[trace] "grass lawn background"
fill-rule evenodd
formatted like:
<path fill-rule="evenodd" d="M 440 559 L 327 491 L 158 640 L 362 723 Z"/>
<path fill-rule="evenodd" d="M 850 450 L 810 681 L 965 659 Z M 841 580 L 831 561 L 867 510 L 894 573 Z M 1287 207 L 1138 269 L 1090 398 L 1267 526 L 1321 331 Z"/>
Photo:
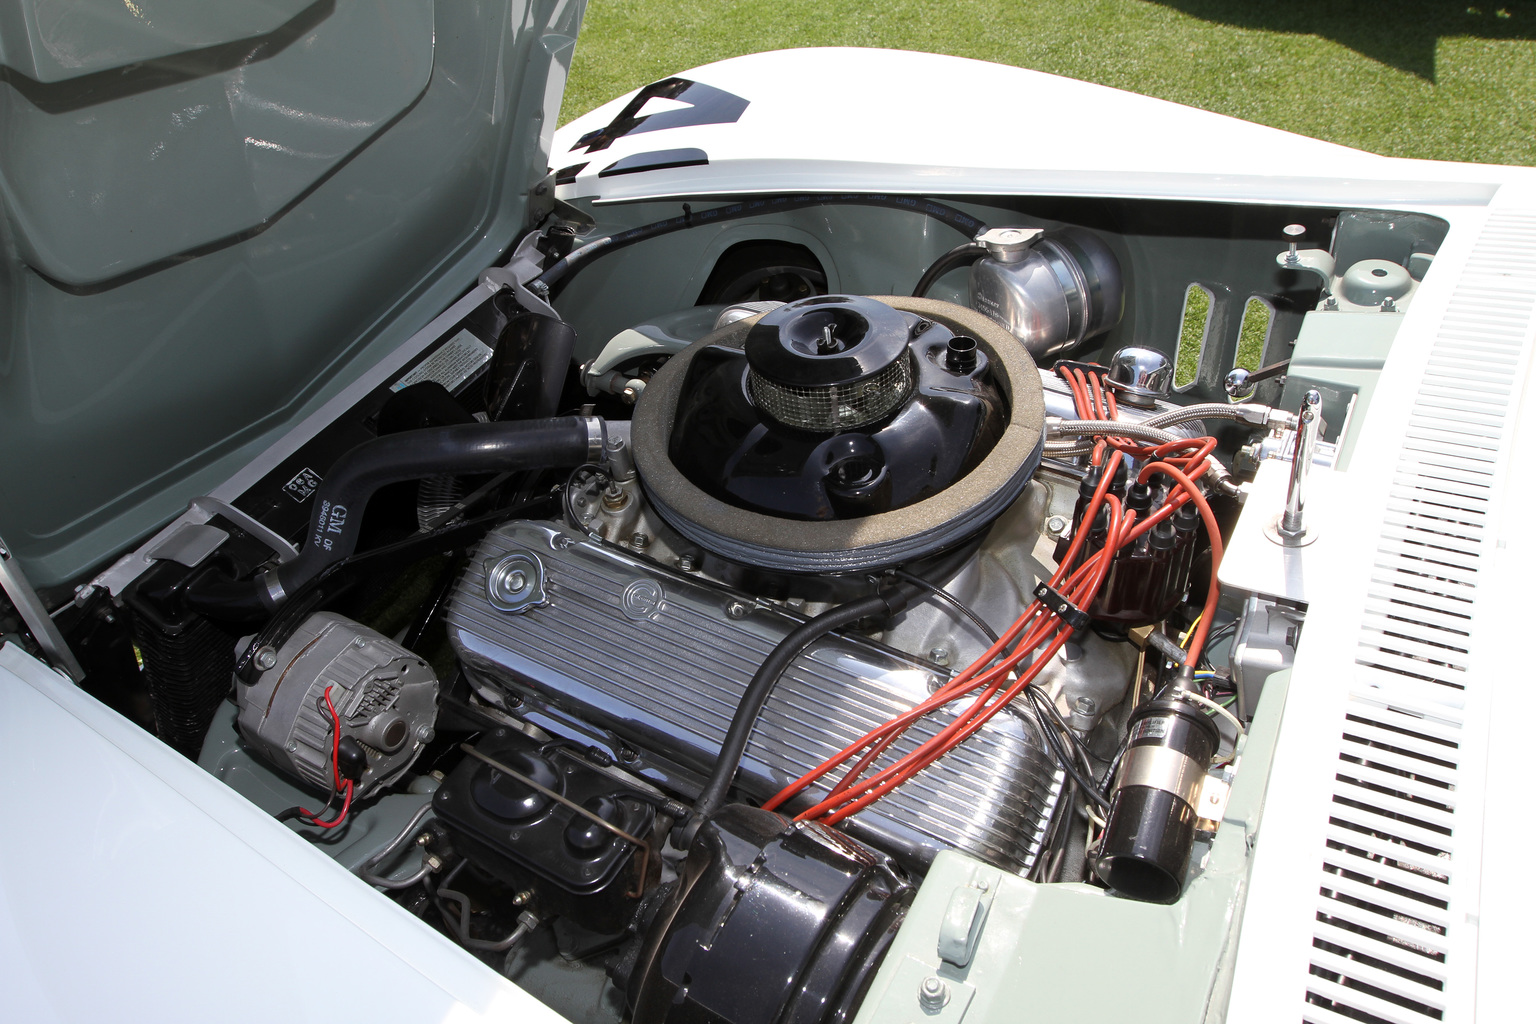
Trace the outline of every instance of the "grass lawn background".
<path fill-rule="evenodd" d="M 886 3 L 784 0 L 590 0 L 561 114 L 562 123 L 632 89 L 681 70 L 743 53 L 804 46 L 862 46 L 931 51 L 1021 66 L 1125 89 L 1392 156 L 1536 165 L 1536 1 L 1470 5 L 1452 0 L 1084 0 L 891 0 Z M 1023 106 L 1002 120 L 1028 116 Z"/>

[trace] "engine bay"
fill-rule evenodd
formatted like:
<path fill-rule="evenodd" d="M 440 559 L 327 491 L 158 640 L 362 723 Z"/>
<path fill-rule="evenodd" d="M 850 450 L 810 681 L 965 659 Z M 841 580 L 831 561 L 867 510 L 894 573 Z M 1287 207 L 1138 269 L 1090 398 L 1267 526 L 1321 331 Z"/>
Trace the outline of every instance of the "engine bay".
<path fill-rule="evenodd" d="M 583 209 L 562 205 L 486 276 L 490 291 L 382 384 L 347 393 L 331 414 L 259 466 L 234 500 L 194 499 L 194 513 L 77 590 L 59 625 L 87 666 L 87 688 L 323 850 L 360 879 L 575 1021 L 851 1021 L 925 877 L 947 851 L 1043 886 L 1090 886 L 1127 901 L 1174 904 L 1202 870 L 1267 679 L 1287 667 L 1306 619 L 1303 600 L 1228 581 L 1222 558 L 1241 519 L 1283 550 L 1307 545 L 1308 474 L 1346 463 L 1392 337 L 1447 230 L 1420 214 L 1153 202 L 800 195 Z M 1252 482 L 1281 476 L 1280 499 Z"/>

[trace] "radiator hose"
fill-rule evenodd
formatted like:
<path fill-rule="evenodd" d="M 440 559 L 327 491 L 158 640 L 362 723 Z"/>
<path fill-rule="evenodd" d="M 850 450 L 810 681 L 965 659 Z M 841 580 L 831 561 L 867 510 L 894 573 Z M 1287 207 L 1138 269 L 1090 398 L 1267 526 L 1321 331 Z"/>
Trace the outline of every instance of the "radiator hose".
<path fill-rule="evenodd" d="M 604 421 L 595 417 L 563 417 L 546 419 L 460 424 L 407 431 L 376 438 L 354 447 L 333 464 L 314 495 L 310 525 L 298 557 L 258 574 L 255 580 L 242 582 L 213 578 L 188 591 L 189 606 L 211 613 L 273 611 L 300 587 L 329 566 L 351 555 L 357 546 L 363 512 L 371 496 L 385 485 L 442 474 L 491 474 L 602 461 L 605 438 Z"/>

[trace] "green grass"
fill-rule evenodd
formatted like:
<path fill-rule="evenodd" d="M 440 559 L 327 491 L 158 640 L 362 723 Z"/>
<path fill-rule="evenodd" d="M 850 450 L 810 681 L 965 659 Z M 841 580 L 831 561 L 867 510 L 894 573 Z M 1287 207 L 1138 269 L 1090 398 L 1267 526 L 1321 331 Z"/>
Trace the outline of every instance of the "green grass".
<path fill-rule="evenodd" d="M 1238 343 L 1233 365 L 1251 371 L 1259 369 L 1262 365 L 1263 352 L 1268 336 L 1272 315 L 1270 307 L 1256 296 L 1247 301 L 1241 323 Z"/>
<path fill-rule="evenodd" d="M 1200 358 L 1206 336 L 1212 295 L 1199 284 L 1190 284 L 1187 290 L 1179 340 L 1176 346 L 1174 384 L 1175 388 L 1184 388 L 1194 383 L 1198 377 Z"/>
<path fill-rule="evenodd" d="M 1121 88 L 1392 156 L 1502 163 L 1536 164 L 1536 2 L 1471 5 L 1447 0 L 1087 0 L 895 0 L 877 5 L 847 0 L 746 0 L 724 3 L 701 0 L 591 0 L 562 110 L 562 122 L 640 85 L 688 68 L 742 53 L 805 46 L 848 45 L 932 51 L 1022 66 Z"/>

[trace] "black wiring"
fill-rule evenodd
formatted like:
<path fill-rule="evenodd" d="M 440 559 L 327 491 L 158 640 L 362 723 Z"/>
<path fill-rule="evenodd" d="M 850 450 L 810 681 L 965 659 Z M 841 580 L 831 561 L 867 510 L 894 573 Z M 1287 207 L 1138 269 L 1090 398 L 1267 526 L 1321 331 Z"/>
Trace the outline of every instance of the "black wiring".
<path fill-rule="evenodd" d="M 1028 687 L 1025 691 L 1040 711 L 1037 716 L 1042 736 L 1059 764 L 1086 796 L 1106 812 L 1110 802 L 1103 796 L 1097 783 L 1089 777 L 1085 776 L 1077 761 L 1075 745 L 1079 742 L 1060 718 L 1048 696 L 1034 687 Z M 1061 747 L 1061 736 L 1057 735 L 1052 725 L 1059 726 L 1070 742 L 1067 748 Z M 1055 722 L 1046 721 L 1046 708 Z"/>
<path fill-rule="evenodd" d="M 941 587 L 931 582 L 904 570 L 898 569 L 893 573 L 899 578 L 922 588 L 972 624 L 993 644 L 999 641 L 999 635 L 973 610 Z"/>

